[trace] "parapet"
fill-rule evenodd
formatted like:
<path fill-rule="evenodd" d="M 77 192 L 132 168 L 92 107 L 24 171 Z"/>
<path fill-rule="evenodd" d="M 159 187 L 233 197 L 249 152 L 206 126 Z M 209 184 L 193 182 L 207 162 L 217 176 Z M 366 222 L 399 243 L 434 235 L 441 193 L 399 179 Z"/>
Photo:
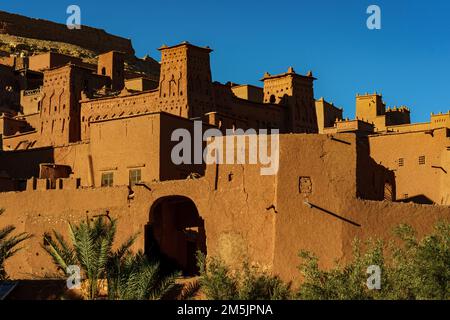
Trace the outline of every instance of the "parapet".
<path fill-rule="evenodd" d="M 75 190 L 80 188 L 81 183 L 81 179 L 77 178 L 69 178 L 47 179 L 49 178 L 40 179 L 33 177 L 28 179 L 26 185 L 26 190 L 28 191 L 37 190 L 35 191 L 54 190 Z"/>

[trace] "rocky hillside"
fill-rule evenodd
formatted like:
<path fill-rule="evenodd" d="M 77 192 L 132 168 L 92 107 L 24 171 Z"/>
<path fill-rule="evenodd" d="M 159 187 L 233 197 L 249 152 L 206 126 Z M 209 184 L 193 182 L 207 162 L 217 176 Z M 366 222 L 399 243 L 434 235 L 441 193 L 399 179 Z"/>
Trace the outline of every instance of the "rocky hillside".
<path fill-rule="evenodd" d="M 126 53 L 126 70 L 132 72 L 139 73 L 152 79 L 158 79 L 159 75 L 159 63 L 155 60 L 149 57 L 142 59 L 135 57 L 133 48 L 130 40 L 111 35 L 102 30 L 83 26 L 81 30 L 74 31 L 69 29 L 64 25 L 42 20 L 34 19 L 21 16 L 0 11 L 0 56 L 8 56 L 12 54 L 19 55 L 32 55 L 52 51 L 78 57 L 89 63 L 96 63 L 98 54 L 112 50 L 118 50 Z"/>

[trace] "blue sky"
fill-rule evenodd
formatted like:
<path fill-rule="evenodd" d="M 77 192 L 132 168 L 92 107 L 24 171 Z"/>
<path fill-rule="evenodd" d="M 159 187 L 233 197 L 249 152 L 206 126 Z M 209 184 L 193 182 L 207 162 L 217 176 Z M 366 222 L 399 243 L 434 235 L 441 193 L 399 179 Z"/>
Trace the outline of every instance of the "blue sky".
<path fill-rule="evenodd" d="M 315 84 L 315 98 L 323 97 L 345 108 L 345 116 L 353 118 L 356 93 L 381 92 L 387 104 L 392 106 L 404 104 L 412 109 L 412 121 L 429 121 L 430 112 L 450 111 L 450 0 L 392 0 L 318 0 L 312 1 L 296 0 L 260 1 L 230 0 L 192 0 L 188 1 L 166 0 L 131 0 L 127 1 L 83 0 L 61 1 L 47 0 L 34 1 L 26 0 L 0 2 L 0 10 L 7 11 L 64 23 L 67 18 L 66 9 L 69 4 L 78 4 L 82 11 L 82 24 L 102 28 L 111 33 L 131 38 L 138 56 L 150 55 L 159 60 L 159 52 L 155 49 L 164 43 L 170 45 L 186 40 L 197 45 L 208 45 L 215 50 L 211 56 L 213 79 L 222 82 L 230 81 L 260 85 L 259 80 L 265 71 L 274 74 L 286 71 L 292 65 L 300 74 L 311 70 L 318 79 Z M 381 7 L 382 30 L 369 30 L 366 26 L 366 8 L 373 3 Z"/>

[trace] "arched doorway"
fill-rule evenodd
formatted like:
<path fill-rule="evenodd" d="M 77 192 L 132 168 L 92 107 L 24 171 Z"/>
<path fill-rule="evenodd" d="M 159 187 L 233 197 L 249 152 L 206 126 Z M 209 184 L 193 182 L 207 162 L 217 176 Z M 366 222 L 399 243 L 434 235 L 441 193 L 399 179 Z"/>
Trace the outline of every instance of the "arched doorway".
<path fill-rule="evenodd" d="M 149 222 L 146 227 L 145 234 L 145 251 L 148 255 L 156 245 L 159 252 L 164 258 L 168 258 L 178 269 L 182 270 L 184 275 L 189 276 L 196 275 L 198 271 L 196 260 L 196 252 L 200 251 L 206 254 L 206 237 L 203 219 L 200 216 L 196 206 L 192 200 L 186 197 L 180 196 L 168 196 L 158 200 L 151 206 L 150 213 Z"/>

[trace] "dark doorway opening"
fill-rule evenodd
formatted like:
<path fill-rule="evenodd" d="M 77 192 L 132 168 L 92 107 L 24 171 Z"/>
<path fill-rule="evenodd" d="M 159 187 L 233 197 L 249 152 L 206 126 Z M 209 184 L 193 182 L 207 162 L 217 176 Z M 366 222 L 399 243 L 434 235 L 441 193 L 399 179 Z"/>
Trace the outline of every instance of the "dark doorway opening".
<path fill-rule="evenodd" d="M 153 258 L 158 255 L 175 268 L 182 271 L 184 276 L 191 276 L 199 274 L 196 259 L 196 254 L 198 250 L 206 255 L 206 237 L 203 219 L 199 215 L 197 208 L 192 200 L 188 198 L 180 196 L 171 196 L 162 198 L 155 202 L 150 211 L 150 220 L 145 229 L 145 251 L 149 258 Z"/>

